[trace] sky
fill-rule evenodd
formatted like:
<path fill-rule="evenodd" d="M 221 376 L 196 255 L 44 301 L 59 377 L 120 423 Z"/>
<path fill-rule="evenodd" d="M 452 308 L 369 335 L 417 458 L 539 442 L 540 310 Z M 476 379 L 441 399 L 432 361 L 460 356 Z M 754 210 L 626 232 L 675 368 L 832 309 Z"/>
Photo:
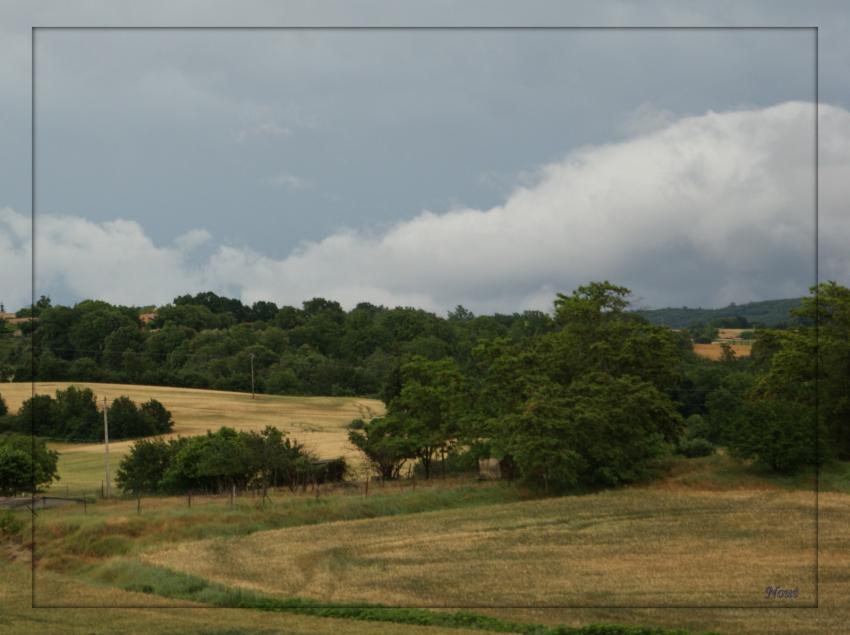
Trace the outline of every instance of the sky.
<path fill-rule="evenodd" d="M 850 88 L 842 76 L 850 62 L 850 12 L 839 3 L 727 2 L 464 3 L 462 13 L 448 11 L 449 3 L 375 2 L 348 3 L 196 2 L 43 2 L 5 2 L 0 10 L 0 128 L 0 298 L 11 309 L 30 302 L 33 229 L 35 240 L 35 292 L 66 304 L 93 297 L 130 305 L 162 304 L 181 294 L 209 289 L 250 302 L 264 299 L 291 305 L 321 295 L 351 307 L 360 302 L 413 306 L 444 313 L 460 303 L 478 313 L 550 308 L 556 294 L 602 278 L 632 288 L 635 307 L 712 306 L 805 294 L 815 278 L 815 34 L 813 30 L 333 30 L 41 29 L 35 38 L 35 226 L 30 218 L 30 27 L 35 26 L 335 25 L 820 26 L 819 278 L 850 283 Z"/>

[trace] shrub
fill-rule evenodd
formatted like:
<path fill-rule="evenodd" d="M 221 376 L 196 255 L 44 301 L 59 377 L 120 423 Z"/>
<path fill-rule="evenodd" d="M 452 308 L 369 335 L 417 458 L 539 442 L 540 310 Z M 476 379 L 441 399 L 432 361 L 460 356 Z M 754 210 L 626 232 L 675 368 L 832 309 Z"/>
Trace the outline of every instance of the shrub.
<path fill-rule="evenodd" d="M 43 486 L 48 485 L 58 478 L 57 473 L 58 453 L 47 448 L 44 440 L 27 435 L 8 433 L 0 436 L 0 495 L 13 496 L 21 492 L 30 492 L 34 486 L 37 490 Z"/>
<path fill-rule="evenodd" d="M 0 537 L 7 538 L 20 534 L 24 526 L 24 521 L 17 517 L 9 510 L 0 512 Z"/>
<path fill-rule="evenodd" d="M 261 432 L 241 432 L 225 427 L 202 436 L 172 439 L 167 442 L 161 439 L 141 439 L 135 442 L 130 451 L 122 460 L 117 475 L 118 485 L 127 493 L 176 493 L 188 490 L 214 492 L 228 491 L 232 486 L 242 489 L 250 485 L 257 485 L 264 488 L 270 485 L 284 485 L 292 487 L 298 484 L 341 481 L 349 469 L 343 458 L 319 462 L 298 443 L 287 438 L 276 428 L 269 426 Z"/>
<path fill-rule="evenodd" d="M 690 458 L 694 458 L 712 455 L 716 450 L 716 446 L 705 438 L 695 437 L 680 442 L 677 448 L 678 453 Z"/>

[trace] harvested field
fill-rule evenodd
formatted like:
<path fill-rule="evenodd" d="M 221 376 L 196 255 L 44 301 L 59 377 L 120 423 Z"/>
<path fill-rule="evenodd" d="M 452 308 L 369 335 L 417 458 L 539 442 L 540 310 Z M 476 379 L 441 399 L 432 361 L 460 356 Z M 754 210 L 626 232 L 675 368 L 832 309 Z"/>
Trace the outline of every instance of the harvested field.
<path fill-rule="evenodd" d="M 125 395 L 138 402 L 156 399 L 172 412 L 175 424 L 173 436 L 194 436 L 226 425 L 241 430 L 261 430 L 268 425 L 276 426 L 307 446 L 323 458 L 342 456 L 359 461 L 359 456 L 348 442 L 346 425 L 354 418 L 367 419 L 384 413 L 383 403 L 373 399 L 342 397 L 295 397 L 257 394 L 255 400 L 245 393 L 165 387 L 79 382 L 40 382 L 35 384 L 36 393 L 52 394 L 71 385 L 90 387 L 100 401 L 105 397 L 109 400 Z M 62 480 L 52 488 L 58 492 L 77 493 L 99 489 L 104 470 L 103 445 L 99 443 L 50 443 L 51 447 L 60 452 L 59 472 Z M 16 412 L 24 400 L 31 396 L 33 385 L 29 383 L 10 383 L 1 385 L 0 390 L 11 412 Z M 111 463 L 117 467 L 121 457 L 129 451 L 133 441 L 110 442 Z"/>
<path fill-rule="evenodd" d="M 143 560 L 227 585 L 276 595 L 306 597 L 329 603 L 367 602 L 411 606 L 553 606 L 599 604 L 612 605 L 777 605 L 777 600 L 764 598 L 765 586 L 778 585 L 800 589 L 793 606 L 814 605 L 814 497 L 812 492 L 758 491 L 700 492 L 627 489 L 596 494 L 418 514 L 404 517 L 329 523 L 309 528 L 292 528 L 261 532 L 236 539 L 219 538 L 185 543 L 141 555 Z"/>
<path fill-rule="evenodd" d="M 697 343 L 693 344 L 693 351 L 700 356 L 715 361 L 722 359 L 722 341 L 716 341 L 709 344 L 703 344 Z M 733 343 L 729 344 L 737 357 L 747 357 L 751 355 L 752 347 L 752 343 Z"/>

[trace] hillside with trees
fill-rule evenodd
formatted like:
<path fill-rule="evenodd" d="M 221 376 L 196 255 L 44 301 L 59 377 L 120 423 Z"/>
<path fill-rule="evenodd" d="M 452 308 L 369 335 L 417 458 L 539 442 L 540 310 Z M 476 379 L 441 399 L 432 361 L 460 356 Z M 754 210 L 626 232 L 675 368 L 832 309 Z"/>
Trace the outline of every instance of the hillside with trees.
<path fill-rule="evenodd" d="M 801 306 L 802 298 L 785 299 L 751 302 L 743 304 L 733 304 L 720 308 L 693 308 L 685 307 L 675 308 L 645 309 L 633 311 L 653 324 L 677 328 L 685 328 L 697 324 L 711 324 L 721 328 L 782 327 L 798 323 L 800 318 L 792 313 Z"/>
<path fill-rule="evenodd" d="M 269 393 L 379 396 L 386 404 L 386 416 L 352 423 L 349 438 L 377 475 L 388 481 L 403 476 L 405 466 L 429 478 L 437 467 L 475 466 L 480 458 L 500 459 L 507 473 L 548 492 L 617 486 L 650 477 L 658 459 L 673 452 L 686 456 L 707 455 L 722 447 L 741 460 L 752 460 L 782 473 L 827 460 L 850 460 L 850 316 L 850 290 L 833 283 L 823 283 L 791 313 L 791 326 L 784 329 L 757 328 L 751 358 L 710 361 L 694 356 L 690 346 L 702 327 L 679 331 L 656 325 L 628 307 L 629 289 L 597 281 L 555 298 L 553 315 L 540 312 L 477 316 L 460 306 L 445 318 L 413 308 L 388 308 L 363 303 L 348 312 L 330 300 L 312 299 L 299 308 L 260 303 L 250 306 L 211 293 L 179 297 L 144 325 L 137 309 L 90 301 L 66 308 L 42 300 L 30 337 L 18 344 L 17 358 L 6 361 L 17 379 L 28 372 L 26 360 L 31 350 L 37 363 L 33 379 L 119 381 L 249 391 L 253 372 L 256 391 Z M 70 389 L 28 400 L 19 415 L 4 417 L 5 428 L 24 432 L 8 421 L 35 421 L 38 436 L 74 440 L 100 440 L 100 423 L 91 393 Z M 116 438 L 144 437 L 170 431 L 170 417 L 161 404 L 116 400 L 110 407 Z M 176 446 L 167 446 L 175 461 L 181 454 Z M 251 468 L 238 477 L 247 483 Z"/>

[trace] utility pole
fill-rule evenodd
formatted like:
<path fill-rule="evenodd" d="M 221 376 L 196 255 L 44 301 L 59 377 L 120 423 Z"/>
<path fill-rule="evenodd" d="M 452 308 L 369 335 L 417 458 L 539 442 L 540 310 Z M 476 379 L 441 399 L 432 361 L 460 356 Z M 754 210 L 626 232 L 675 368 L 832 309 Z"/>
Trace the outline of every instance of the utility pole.
<path fill-rule="evenodd" d="M 108 423 L 108 410 L 107 397 L 104 395 L 104 419 L 105 461 L 105 494 L 106 498 L 109 498 L 111 493 L 110 480 L 109 457 L 109 446 Z"/>
<path fill-rule="evenodd" d="M 252 353 L 250 354 L 251 370 L 251 391 L 252 399 L 256 398 L 255 397 L 254 378 L 254 354 Z"/>

